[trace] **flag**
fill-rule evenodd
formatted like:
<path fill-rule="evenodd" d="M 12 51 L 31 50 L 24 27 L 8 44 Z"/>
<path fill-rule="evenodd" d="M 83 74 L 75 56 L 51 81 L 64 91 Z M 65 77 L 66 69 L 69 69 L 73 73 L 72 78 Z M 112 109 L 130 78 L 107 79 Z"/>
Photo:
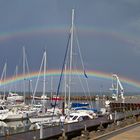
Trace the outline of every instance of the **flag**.
<path fill-rule="evenodd" d="M 84 75 L 87 79 L 88 77 L 85 70 L 84 71 Z"/>

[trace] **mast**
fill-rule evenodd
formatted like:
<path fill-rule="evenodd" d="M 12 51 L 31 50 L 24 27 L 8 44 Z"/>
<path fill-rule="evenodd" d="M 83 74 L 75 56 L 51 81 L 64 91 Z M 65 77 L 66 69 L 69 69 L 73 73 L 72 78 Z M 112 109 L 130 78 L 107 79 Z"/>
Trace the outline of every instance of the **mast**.
<path fill-rule="evenodd" d="M 43 79 L 43 113 L 45 113 L 45 101 L 46 95 L 45 97 L 46 85 L 45 87 L 46 81 L 46 49 L 44 52 L 44 66 L 43 70 L 44 68 L 43 76 L 44 74 Z"/>
<path fill-rule="evenodd" d="M 7 65 L 7 61 L 4 66 L 1 78 L 1 80 L 2 82 L 2 78 L 4 83 L 6 79 L 6 75 Z M 3 100 L 5 103 L 5 83 L 4 86 L 4 93 Z"/>
<path fill-rule="evenodd" d="M 72 55 L 73 51 L 73 39 L 74 25 L 74 9 L 72 9 L 72 17 L 71 30 L 71 34 L 70 47 L 70 69 L 69 82 L 69 89 L 68 102 L 68 107 L 70 107 L 70 97 L 71 87 L 71 83 L 72 77 L 71 79 L 72 71 L 72 57 L 73 53 Z"/>
<path fill-rule="evenodd" d="M 18 66 L 16 64 L 15 75 L 16 79 L 17 78 L 18 72 Z M 15 92 L 17 92 L 17 83 L 15 83 Z"/>
<path fill-rule="evenodd" d="M 64 98 L 64 102 L 66 106 L 66 97 L 67 87 L 66 74 L 66 63 L 65 65 L 65 69 L 64 82 L 65 83 L 64 86 L 65 84 L 64 89 L 65 87 L 64 91 L 65 89 L 64 94 L 65 92 Z"/>
<path fill-rule="evenodd" d="M 25 57 L 25 47 L 23 47 L 23 76 L 25 76 L 25 62 L 26 64 Z M 26 99 L 25 94 L 25 78 L 23 81 L 23 90 L 24 100 L 24 104 L 25 102 L 25 97 Z"/>
<path fill-rule="evenodd" d="M 52 101 L 53 93 L 53 77 L 51 77 L 51 99 Z"/>
<path fill-rule="evenodd" d="M 37 78 L 36 85 L 35 83 L 35 88 L 33 92 L 33 95 L 32 106 L 35 101 L 34 98 L 35 97 L 35 93 L 36 93 L 39 80 L 42 69 L 43 69 L 43 76 L 44 74 L 43 79 L 43 90 L 42 97 L 44 98 L 46 88 L 45 90 L 45 84 L 46 80 L 45 80 L 46 66 L 46 49 L 43 54 L 43 55 L 40 67 L 39 72 Z"/>
<path fill-rule="evenodd" d="M 44 70 L 43 74 L 44 72 L 43 81 L 43 97 L 45 97 L 45 89 L 46 91 L 45 87 L 46 77 L 45 73 L 46 75 L 46 51 L 45 49 L 44 56 Z"/>

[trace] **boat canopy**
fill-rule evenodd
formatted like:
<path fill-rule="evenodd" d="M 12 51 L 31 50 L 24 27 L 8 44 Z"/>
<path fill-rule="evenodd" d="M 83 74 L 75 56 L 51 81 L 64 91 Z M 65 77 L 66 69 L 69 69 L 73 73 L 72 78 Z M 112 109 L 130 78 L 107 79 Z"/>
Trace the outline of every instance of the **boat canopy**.
<path fill-rule="evenodd" d="M 84 107 L 86 107 L 90 105 L 87 103 L 72 103 L 71 106 L 71 108 Z"/>

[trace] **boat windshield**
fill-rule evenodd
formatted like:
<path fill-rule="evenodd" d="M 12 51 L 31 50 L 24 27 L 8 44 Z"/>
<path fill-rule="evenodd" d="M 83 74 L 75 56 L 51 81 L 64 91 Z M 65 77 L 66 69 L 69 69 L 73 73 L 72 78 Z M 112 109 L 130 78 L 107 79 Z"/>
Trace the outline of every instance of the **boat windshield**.
<path fill-rule="evenodd" d="M 68 116 L 71 118 L 73 118 L 73 115 Z"/>
<path fill-rule="evenodd" d="M 74 116 L 72 120 L 76 120 L 78 116 Z"/>

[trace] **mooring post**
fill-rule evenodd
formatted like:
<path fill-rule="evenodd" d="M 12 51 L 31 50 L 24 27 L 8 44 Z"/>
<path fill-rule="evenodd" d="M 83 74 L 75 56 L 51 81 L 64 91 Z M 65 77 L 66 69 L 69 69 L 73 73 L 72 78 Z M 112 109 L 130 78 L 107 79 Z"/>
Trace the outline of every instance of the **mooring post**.
<path fill-rule="evenodd" d="M 84 128 L 84 130 L 87 131 L 87 127 L 85 123 Z"/>
<path fill-rule="evenodd" d="M 115 113 L 114 124 L 116 122 L 117 118 L 117 111 L 115 109 Z"/>
<path fill-rule="evenodd" d="M 40 139 L 43 139 L 43 124 L 41 124 L 40 129 Z"/>

